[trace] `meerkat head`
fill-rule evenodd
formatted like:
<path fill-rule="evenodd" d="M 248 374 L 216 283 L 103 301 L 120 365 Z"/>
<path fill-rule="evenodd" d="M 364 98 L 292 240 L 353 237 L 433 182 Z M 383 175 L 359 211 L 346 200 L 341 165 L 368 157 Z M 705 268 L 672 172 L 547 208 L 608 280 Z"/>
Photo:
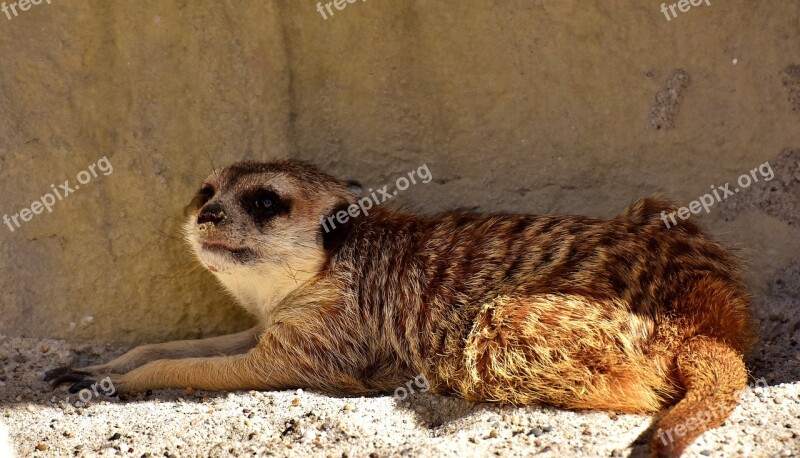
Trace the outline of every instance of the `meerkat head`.
<path fill-rule="evenodd" d="M 328 233 L 322 229 L 322 219 L 354 203 L 356 198 L 354 184 L 342 182 L 309 165 L 293 160 L 267 163 L 245 162 L 234 164 L 216 171 L 207 178 L 188 207 L 188 220 L 185 225 L 186 238 L 200 262 L 208 269 L 249 309 L 258 316 L 269 310 L 288 294 L 321 271 L 335 246 L 334 240 L 342 233 Z"/>

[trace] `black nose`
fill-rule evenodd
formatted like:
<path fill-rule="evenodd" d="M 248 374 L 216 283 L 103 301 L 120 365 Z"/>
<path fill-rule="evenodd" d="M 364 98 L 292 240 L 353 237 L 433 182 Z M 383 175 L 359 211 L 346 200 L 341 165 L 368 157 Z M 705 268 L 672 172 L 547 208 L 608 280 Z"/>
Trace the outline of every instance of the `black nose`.
<path fill-rule="evenodd" d="M 211 223 L 215 226 L 220 225 L 225 221 L 226 215 L 221 205 L 217 203 L 212 203 L 203 207 L 200 212 L 197 219 L 197 224 Z"/>

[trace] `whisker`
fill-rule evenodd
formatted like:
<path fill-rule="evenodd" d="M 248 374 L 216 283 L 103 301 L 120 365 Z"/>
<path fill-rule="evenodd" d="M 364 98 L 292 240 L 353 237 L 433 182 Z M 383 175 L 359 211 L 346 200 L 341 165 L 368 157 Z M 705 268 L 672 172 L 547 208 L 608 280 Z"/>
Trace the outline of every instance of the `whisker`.
<path fill-rule="evenodd" d="M 212 159 L 210 154 L 206 148 L 204 144 L 203 147 L 203 148 L 210 163 L 212 168 L 212 173 L 216 173 L 217 171 L 217 169 Z"/>

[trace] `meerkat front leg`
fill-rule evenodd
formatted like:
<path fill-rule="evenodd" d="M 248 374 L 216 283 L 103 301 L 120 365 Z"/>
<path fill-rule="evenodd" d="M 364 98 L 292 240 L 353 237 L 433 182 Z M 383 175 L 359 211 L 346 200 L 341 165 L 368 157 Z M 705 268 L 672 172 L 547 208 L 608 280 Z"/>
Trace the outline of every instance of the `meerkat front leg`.
<path fill-rule="evenodd" d="M 96 384 L 98 380 L 109 377 L 116 393 L 126 393 L 168 388 L 190 388 L 213 391 L 259 390 L 282 389 L 307 385 L 309 380 L 327 380 L 341 378 L 341 364 L 334 363 L 335 355 L 330 358 L 319 358 L 314 355 L 334 355 L 331 348 L 303 347 L 298 343 L 302 340 L 286 336 L 265 335 L 253 349 L 244 354 L 201 358 L 167 359 L 153 361 L 124 374 L 108 374 L 100 373 L 85 375 L 74 383 L 70 389 L 73 393 Z M 295 342 L 299 345 L 291 345 L 286 342 Z"/>
<path fill-rule="evenodd" d="M 46 372 L 44 381 L 52 381 L 56 384 L 75 381 L 83 376 L 105 373 L 123 374 L 152 361 L 188 358 L 233 355 L 242 354 L 253 348 L 256 344 L 263 327 L 259 325 L 239 333 L 196 340 L 185 340 L 139 346 L 115 359 L 106 363 L 77 369 L 66 367 L 59 368 Z"/>
<path fill-rule="evenodd" d="M 148 390 L 170 388 L 189 388 L 213 391 L 225 391 L 281 388 L 271 373 L 281 371 L 275 367 L 273 372 L 263 367 L 263 362 L 256 358 L 253 352 L 239 355 L 202 358 L 190 358 L 171 360 L 164 359 L 150 362 L 125 374 L 98 374 L 84 378 L 72 385 L 69 391 L 74 394 L 85 388 L 97 385 L 97 381 L 108 377 L 111 381 L 114 393 L 142 392 Z"/>

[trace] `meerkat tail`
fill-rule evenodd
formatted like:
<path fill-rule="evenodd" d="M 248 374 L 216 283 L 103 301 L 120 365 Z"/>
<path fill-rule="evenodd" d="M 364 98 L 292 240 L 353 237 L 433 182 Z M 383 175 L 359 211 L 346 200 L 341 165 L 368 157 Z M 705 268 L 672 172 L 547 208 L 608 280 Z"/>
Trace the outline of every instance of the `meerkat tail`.
<path fill-rule="evenodd" d="M 700 336 L 690 340 L 677 356 L 677 366 L 678 374 L 687 390 L 684 398 L 667 413 L 659 422 L 651 443 L 651 454 L 656 457 L 677 457 L 698 437 L 706 431 L 720 426 L 735 408 L 747 383 L 747 373 L 742 355 L 727 344 L 716 339 Z"/>

